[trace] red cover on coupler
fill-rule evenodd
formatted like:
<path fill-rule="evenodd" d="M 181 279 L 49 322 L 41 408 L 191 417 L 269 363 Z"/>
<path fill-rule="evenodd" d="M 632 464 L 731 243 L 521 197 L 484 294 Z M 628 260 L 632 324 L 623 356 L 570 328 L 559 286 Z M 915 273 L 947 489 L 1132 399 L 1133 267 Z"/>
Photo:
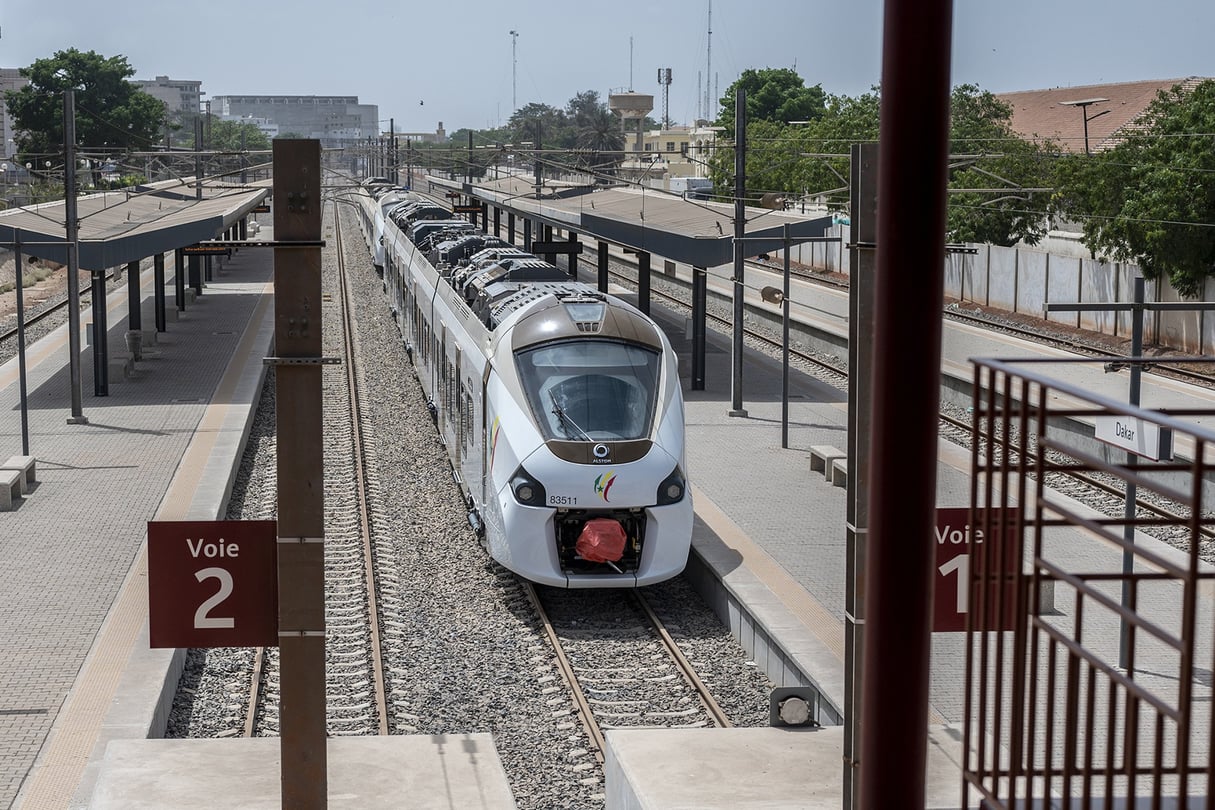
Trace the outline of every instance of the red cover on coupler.
<path fill-rule="evenodd" d="M 618 561 L 622 556 L 626 541 L 625 530 L 618 521 L 608 518 L 595 518 L 587 522 L 576 543 L 576 551 L 583 559 L 597 563 Z"/>

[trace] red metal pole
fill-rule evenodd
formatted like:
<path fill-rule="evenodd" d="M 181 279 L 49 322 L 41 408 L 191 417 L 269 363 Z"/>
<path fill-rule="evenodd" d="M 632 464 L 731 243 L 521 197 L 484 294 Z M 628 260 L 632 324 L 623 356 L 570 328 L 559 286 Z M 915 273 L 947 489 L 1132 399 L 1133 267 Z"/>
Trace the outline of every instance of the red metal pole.
<path fill-rule="evenodd" d="M 870 532 L 867 550 L 860 773 L 862 808 L 924 808 L 932 591 L 932 543 L 935 505 L 945 216 L 945 189 L 949 126 L 949 78 L 952 11 L 951 0 L 887 0 L 885 6 L 877 222 L 871 470 Z"/>

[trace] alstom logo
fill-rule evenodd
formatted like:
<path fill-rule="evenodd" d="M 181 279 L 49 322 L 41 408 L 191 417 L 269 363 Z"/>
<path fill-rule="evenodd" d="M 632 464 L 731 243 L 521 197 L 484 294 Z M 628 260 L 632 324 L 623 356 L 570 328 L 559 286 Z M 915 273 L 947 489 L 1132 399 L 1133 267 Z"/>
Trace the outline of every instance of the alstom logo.
<path fill-rule="evenodd" d="M 609 493 L 612 486 L 616 479 L 615 473 L 611 472 L 605 472 L 596 478 L 594 484 L 594 490 L 597 495 L 602 498 L 605 502 L 609 502 Z"/>

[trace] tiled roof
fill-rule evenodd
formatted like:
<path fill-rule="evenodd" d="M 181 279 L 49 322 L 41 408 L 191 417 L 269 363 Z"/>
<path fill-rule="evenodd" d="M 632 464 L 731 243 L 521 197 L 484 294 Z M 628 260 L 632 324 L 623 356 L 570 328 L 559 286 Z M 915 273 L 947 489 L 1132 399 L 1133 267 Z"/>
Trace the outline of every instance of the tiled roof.
<path fill-rule="evenodd" d="M 1091 151 L 1098 151 L 1117 142 L 1117 133 L 1135 122 L 1160 91 L 1166 91 L 1179 84 L 1185 89 L 1191 89 L 1205 79 L 1196 76 L 1182 79 L 1155 80 L 1002 93 L 996 96 L 1013 107 L 1012 129 L 1025 138 L 1053 139 L 1066 151 L 1083 152 L 1085 148 L 1084 127 L 1086 113 L 1088 118 L 1088 143 Z M 1062 102 L 1105 98 L 1084 108 Z"/>

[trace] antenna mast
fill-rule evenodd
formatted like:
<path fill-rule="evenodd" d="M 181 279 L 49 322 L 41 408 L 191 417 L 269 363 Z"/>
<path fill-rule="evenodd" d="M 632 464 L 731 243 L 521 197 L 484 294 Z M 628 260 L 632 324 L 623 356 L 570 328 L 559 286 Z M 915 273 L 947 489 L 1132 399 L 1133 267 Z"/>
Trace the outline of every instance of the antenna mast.
<path fill-rule="evenodd" d="M 707 65 L 705 75 L 705 97 L 704 101 L 705 115 L 705 119 L 713 119 L 712 109 L 710 101 L 710 82 L 712 75 L 711 62 L 712 10 L 712 5 L 711 0 L 708 1 L 708 29 L 707 52 Z"/>
<path fill-rule="evenodd" d="M 669 68 L 658 68 L 658 82 L 663 88 L 663 116 L 661 125 L 663 129 L 669 129 L 671 125 L 669 114 L 669 87 L 672 82 L 672 70 Z"/>
<path fill-rule="evenodd" d="M 629 92 L 632 92 L 634 88 L 633 81 L 633 38 L 631 35 L 629 39 L 630 47 L 629 65 L 630 69 Z"/>
<path fill-rule="evenodd" d="M 518 32 L 512 29 L 508 33 L 512 38 L 512 113 L 518 110 L 517 99 L 517 85 L 516 81 L 517 71 L 517 49 L 516 51 Z"/>

